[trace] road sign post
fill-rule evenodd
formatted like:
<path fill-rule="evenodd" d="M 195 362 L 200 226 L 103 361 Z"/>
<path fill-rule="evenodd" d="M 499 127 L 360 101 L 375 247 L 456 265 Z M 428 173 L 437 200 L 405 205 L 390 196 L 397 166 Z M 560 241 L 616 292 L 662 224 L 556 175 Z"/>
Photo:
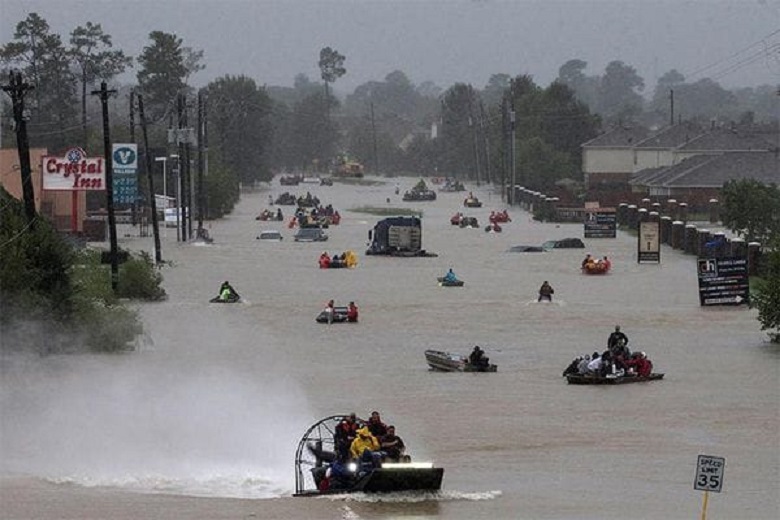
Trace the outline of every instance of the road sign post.
<path fill-rule="evenodd" d="M 705 455 L 698 455 L 696 475 L 694 482 L 694 489 L 704 491 L 701 520 L 706 520 L 706 513 L 708 502 L 708 495 L 710 491 L 721 493 L 723 482 L 723 477 L 725 465 L 725 458 L 721 457 Z"/>

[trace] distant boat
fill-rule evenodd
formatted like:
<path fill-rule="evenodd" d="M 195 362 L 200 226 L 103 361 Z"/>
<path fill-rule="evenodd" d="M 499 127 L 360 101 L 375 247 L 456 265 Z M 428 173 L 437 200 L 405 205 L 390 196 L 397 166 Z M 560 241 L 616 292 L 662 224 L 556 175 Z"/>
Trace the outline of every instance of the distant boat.
<path fill-rule="evenodd" d="M 477 366 L 471 365 L 466 357 L 442 351 L 434 350 L 426 350 L 425 355 L 426 361 L 432 370 L 448 372 L 496 372 L 498 367 L 494 364 L 490 364 L 486 366 Z"/>

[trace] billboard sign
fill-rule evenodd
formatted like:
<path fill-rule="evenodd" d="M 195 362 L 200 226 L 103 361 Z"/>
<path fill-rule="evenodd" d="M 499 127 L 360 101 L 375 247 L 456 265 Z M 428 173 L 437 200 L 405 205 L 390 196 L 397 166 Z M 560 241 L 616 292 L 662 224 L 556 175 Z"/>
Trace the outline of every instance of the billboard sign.
<path fill-rule="evenodd" d="M 76 147 L 68 150 L 64 157 L 48 156 L 42 156 L 43 189 L 53 191 L 101 191 L 106 189 L 105 173 L 105 163 L 104 158 L 89 158 L 83 149 Z"/>
<path fill-rule="evenodd" d="M 732 257 L 716 258 L 698 258 L 697 265 L 700 305 L 704 306 L 749 304 L 749 283 L 747 257 Z"/>
<path fill-rule="evenodd" d="M 638 263 L 647 262 L 653 262 L 660 263 L 660 222 L 640 222 L 638 232 Z"/>
<path fill-rule="evenodd" d="M 616 231 L 617 227 L 616 214 L 614 209 L 606 210 L 604 209 L 596 210 L 585 212 L 584 233 L 584 238 L 616 238 Z"/>
<path fill-rule="evenodd" d="M 113 144 L 112 157 L 112 166 L 113 196 L 114 202 L 122 204 L 133 204 L 138 198 L 138 182 L 137 178 L 138 160 L 137 145 L 133 143 L 129 144 Z"/>

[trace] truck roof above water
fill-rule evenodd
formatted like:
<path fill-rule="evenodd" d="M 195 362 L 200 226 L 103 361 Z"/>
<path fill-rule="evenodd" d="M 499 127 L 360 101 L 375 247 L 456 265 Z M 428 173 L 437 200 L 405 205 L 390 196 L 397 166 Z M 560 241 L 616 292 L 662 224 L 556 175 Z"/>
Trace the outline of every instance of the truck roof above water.
<path fill-rule="evenodd" d="M 420 218 L 415 216 L 398 216 L 380 220 L 369 233 L 370 245 L 366 252 L 367 255 L 410 256 L 438 256 L 435 254 L 426 252 L 422 247 L 422 222 Z"/>

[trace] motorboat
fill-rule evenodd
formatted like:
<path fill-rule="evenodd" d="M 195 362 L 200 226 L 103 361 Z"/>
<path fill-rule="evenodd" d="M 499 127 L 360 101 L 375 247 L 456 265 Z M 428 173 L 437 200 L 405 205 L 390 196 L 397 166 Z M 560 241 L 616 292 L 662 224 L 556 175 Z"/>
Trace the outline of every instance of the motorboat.
<path fill-rule="evenodd" d="M 471 196 L 473 197 L 469 197 L 464 200 L 464 205 L 465 207 L 476 208 L 481 208 L 482 206 L 482 202 L 477 199 L 479 198 Z"/>
<path fill-rule="evenodd" d="M 417 491 L 426 492 L 441 490 L 444 469 L 436 466 L 431 462 L 382 462 L 379 467 L 359 470 L 356 462 L 347 463 L 351 475 L 348 479 L 337 481 L 329 477 L 328 469 L 335 459 L 336 447 L 335 435 L 338 424 L 347 418 L 346 414 L 325 417 L 309 427 L 298 443 L 295 458 L 295 496 L 300 497 L 359 492 L 371 493 L 378 492 L 384 493 Z"/>
<path fill-rule="evenodd" d="M 615 374 L 607 374 L 606 376 L 569 374 L 565 376 L 569 384 L 580 385 L 610 385 L 627 384 L 645 382 L 663 379 L 665 373 L 653 373 L 643 376 L 632 374 L 617 375 Z"/>
<path fill-rule="evenodd" d="M 469 363 L 468 358 L 460 355 L 438 350 L 426 350 L 425 355 L 426 361 L 431 369 L 435 371 L 454 372 L 496 372 L 498 367 L 494 364 L 489 364 L 486 366 L 476 366 Z"/>
<path fill-rule="evenodd" d="M 343 323 L 348 321 L 347 316 L 347 306 L 335 306 L 332 312 L 328 311 L 327 309 L 323 309 L 318 315 L 315 319 L 317 323 Z"/>

